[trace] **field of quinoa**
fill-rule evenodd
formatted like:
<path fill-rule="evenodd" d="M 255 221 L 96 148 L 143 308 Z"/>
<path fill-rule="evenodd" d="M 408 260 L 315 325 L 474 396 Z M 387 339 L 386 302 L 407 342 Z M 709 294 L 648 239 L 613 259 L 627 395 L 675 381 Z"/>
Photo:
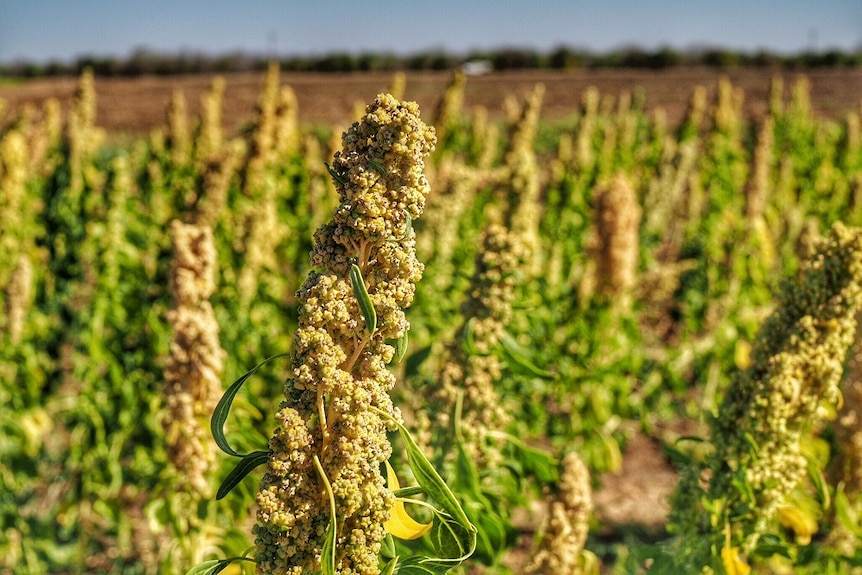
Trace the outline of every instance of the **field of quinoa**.
<path fill-rule="evenodd" d="M 862 77 L 857 70 L 698 69 L 545 72 L 288 75 L 271 66 L 266 74 L 121 79 L 82 77 L 0 84 L 0 574 L 518 574 L 753 573 L 862 574 L 862 333 L 856 334 L 862 291 Z"/>

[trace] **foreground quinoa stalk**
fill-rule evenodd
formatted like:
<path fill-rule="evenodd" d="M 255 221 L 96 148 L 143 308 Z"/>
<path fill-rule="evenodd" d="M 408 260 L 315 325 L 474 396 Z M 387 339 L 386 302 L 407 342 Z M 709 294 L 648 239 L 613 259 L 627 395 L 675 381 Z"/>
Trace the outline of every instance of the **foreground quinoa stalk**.
<path fill-rule="evenodd" d="M 337 518 L 335 572 L 342 574 L 377 574 L 380 547 L 393 498 L 385 488 L 379 467 L 391 454 L 386 421 L 371 407 L 401 419 L 388 394 L 396 379 L 385 367 L 394 357 L 394 348 L 389 342 L 404 337 L 409 327 L 403 310 L 411 304 L 424 267 L 415 258 L 415 235 L 409 222 L 422 214 L 429 183 L 423 174 L 424 160 L 436 144 L 435 132 L 421 121 L 416 103 L 403 103 L 388 95 L 381 95 L 366 109 L 366 115 L 342 136 L 343 151 L 337 152 L 330 170 L 341 198 L 332 219 L 316 232 L 311 261 L 313 268 L 297 295 L 300 302 L 299 323 L 291 354 L 292 372 L 285 385 L 285 397 L 276 416 L 278 425 L 270 442 L 268 466 L 258 494 L 258 522 L 255 527 L 257 572 L 299 575 L 321 570 L 320 559 L 331 514 L 326 482 L 330 483 Z M 367 317 L 351 283 L 351 268 L 358 267 L 376 313 L 376 325 Z M 325 479 L 315 465 L 318 459 Z"/>

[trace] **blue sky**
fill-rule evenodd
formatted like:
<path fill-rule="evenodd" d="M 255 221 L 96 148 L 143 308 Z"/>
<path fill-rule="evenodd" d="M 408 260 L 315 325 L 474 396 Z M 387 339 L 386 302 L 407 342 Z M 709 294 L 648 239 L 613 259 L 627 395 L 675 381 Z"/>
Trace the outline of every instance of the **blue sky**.
<path fill-rule="evenodd" d="M 862 0 L 557 0 L 437 1 L 345 0 L 0 0 L 0 63 L 21 60 L 44 62 L 53 59 L 68 62 L 81 55 L 124 56 L 141 46 L 165 53 L 184 49 L 215 54 L 238 50 L 259 54 L 306 55 L 340 51 L 390 51 L 404 55 L 438 47 L 454 53 L 510 46 L 548 50 L 560 44 L 602 52 L 629 45 L 652 49 L 665 45 L 678 49 L 707 45 L 752 51 L 763 49 L 788 54 L 807 49 L 855 49 L 862 45 Z"/>

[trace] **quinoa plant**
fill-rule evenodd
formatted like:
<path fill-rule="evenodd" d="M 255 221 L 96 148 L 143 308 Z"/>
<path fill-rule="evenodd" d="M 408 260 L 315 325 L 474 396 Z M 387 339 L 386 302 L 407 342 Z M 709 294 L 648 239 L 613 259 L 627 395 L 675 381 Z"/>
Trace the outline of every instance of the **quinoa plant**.
<path fill-rule="evenodd" d="M 681 566 L 694 570 L 705 567 L 720 571 L 722 565 L 729 573 L 745 572 L 743 556 L 755 557 L 781 553 L 793 558 L 795 550 L 782 534 L 780 525 L 787 525 L 795 532 L 797 545 L 807 545 L 818 523 L 794 500 L 794 493 L 810 475 L 823 478 L 820 466 L 804 449 L 804 438 L 820 425 L 840 401 L 839 385 L 847 352 L 856 331 L 856 315 L 862 302 L 862 231 L 835 224 L 795 280 L 784 284 L 776 309 L 762 327 L 752 350 L 750 368 L 736 374 L 711 422 L 711 451 L 702 465 L 694 463 L 686 467 L 673 498 L 672 529 L 680 537 L 677 558 Z"/>
<path fill-rule="evenodd" d="M 409 326 L 403 310 L 410 305 L 424 266 L 415 258 L 415 234 L 410 223 L 422 214 L 428 187 L 423 171 L 424 161 L 435 145 L 435 134 L 419 118 L 418 106 L 382 94 L 343 136 L 343 146 L 329 169 L 341 198 L 331 220 L 317 230 L 311 258 L 313 268 L 297 295 L 300 303 L 299 324 L 290 354 L 291 370 L 268 450 L 247 454 L 221 487 L 219 496 L 232 488 L 253 467 L 265 462 L 267 470 L 258 490 L 255 559 L 258 573 L 378 574 L 383 567 L 387 573 L 446 572 L 469 555 L 475 544 L 475 530 L 448 488 L 402 426 L 400 412 L 388 397 L 396 379 L 386 366 L 404 355 Z M 387 433 L 396 429 L 401 433 L 418 490 L 427 494 L 440 508 L 427 503 L 433 515 L 432 523 L 420 524 L 407 515 L 388 461 L 392 453 Z M 407 538 L 418 538 L 430 530 L 437 557 L 399 556 L 388 533 Z M 227 443 L 222 428 L 231 401 L 246 377 L 232 385 L 213 415 L 213 428 L 218 442 L 229 454 L 238 455 Z M 385 482 L 380 468 L 389 468 Z"/>

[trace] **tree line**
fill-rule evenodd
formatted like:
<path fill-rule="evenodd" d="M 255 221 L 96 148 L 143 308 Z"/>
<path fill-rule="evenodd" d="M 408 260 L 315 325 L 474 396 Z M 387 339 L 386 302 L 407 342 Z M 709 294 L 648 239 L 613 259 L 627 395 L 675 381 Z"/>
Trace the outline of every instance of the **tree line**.
<path fill-rule="evenodd" d="M 135 50 L 128 57 L 83 55 L 66 62 L 55 60 L 41 63 L 22 60 L 0 65 L 0 75 L 13 77 L 76 76 L 89 67 L 98 76 L 131 77 L 145 75 L 163 75 L 252 71 L 264 71 L 270 61 L 278 60 L 281 70 L 291 72 L 345 72 L 451 70 L 471 61 L 484 61 L 494 70 L 539 69 L 617 68 L 662 69 L 680 66 L 705 66 L 723 68 L 739 66 L 758 67 L 818 68 L 853 67 L 862 66 L 862 46 L 851 52 L 836 50 L 809 50 L 787 55 L 768 51 L 746 52 L 720 48 L 680 51 L 667 47 L 650 50 L 633 47 L 602 53 L 562 46 L 549 51 L 521 48 L 506 48 L 458 54 L 437 50 L 404 55 L 389 53 L 361 53 L 335 52 L 323 54 L 279 56 L 236 52 L 214 55 L 197 52 L 163 53 L 143 48 Z"/>

